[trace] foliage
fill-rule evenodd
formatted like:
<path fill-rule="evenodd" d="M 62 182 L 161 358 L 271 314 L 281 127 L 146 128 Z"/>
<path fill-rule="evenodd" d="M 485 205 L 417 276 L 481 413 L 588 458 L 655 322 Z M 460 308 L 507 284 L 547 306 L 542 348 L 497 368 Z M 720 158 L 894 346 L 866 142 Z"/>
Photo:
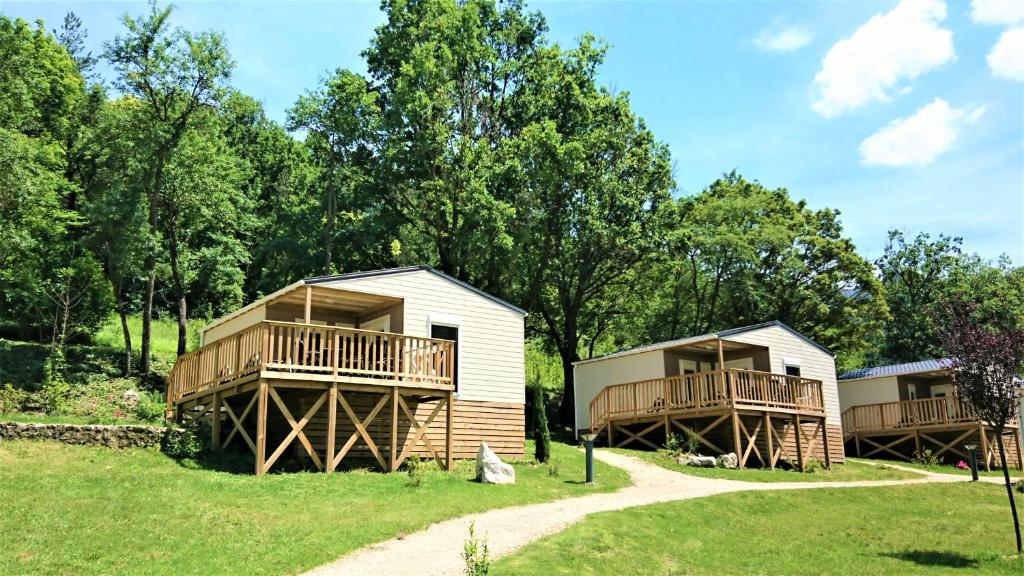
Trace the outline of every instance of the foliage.
<path fill-rule="evenodd" d="M 819 460 L 813 456 L 808 458 L 803 471 L 806 474 L 818 474 L 825 470 L 823 466 Z"/>
<path fill-rule="evenodd" d="M 470 523 L 468 531 L 468 538 L 464 543 L 462 556 L 466 566 L 464 573 L 468 576 L 488 576 L 490 569 L 490 554 L 488 545 L 485 537 L 479 538 L 476 534 L 475 521 Z"/>
<path fill-rule="evenodd" d="M 551 450 L 551 435 L 548 426 L 546 414 L 547 410 L 545 396 L 543 389 L 538 386 L 532 387 L 533 393 L 534 429 L 535 454 L 534 455 L 537 462 L 545 463 L 549 461 Z"/>
<path fill-rule="evenodd" d="M 23 409 L 29 393 L 22 389 L 13 387 L 10 383 L 5 383 L 0 389 L 0 414 L 4 414 L 20 412 Z"/>
<path fill-rule="evenodd" d="M 177 460 L 194 459 L 198 457 L 209 449 L 210 431 L 204 420 L 198 419 L 189 422 L 179 429 L 167 428 L 161 442 L 161 451 L 169 457 Z"/>
<path fill-rule="evenodd" d="M 921 451 L 915 451 L 913 455 L 912 462 L 923 466 L 926 468 L 932 468 L 940 465 L 939 458 L 935 456 L 931 449 L 927 448 Z"/>
<path fill-rule="evenodd" d="M 407 484 L 412 487 L 419 487 L 422 483 L 425 471 L 423 464 L 419 455 L 417 454 L 412 454 L 406 459 Z"/>
<path fill-rule="evenodd" d="M 561 466 L 559 462 L 555 459 L 549 459 L 547 462 L 547 467 L 548 475 L 554 477 L 560 476 Z"/>
<path fill-rule="evenodd" d="M 699 447 L 699 439 L 694 435 L 686 432 L 681 436 L 675 433 L 670 433 L 665 443 L 664 449 L 667 453 L 669 457 L 674 459 L 685 454 L 696 454 Z"/>

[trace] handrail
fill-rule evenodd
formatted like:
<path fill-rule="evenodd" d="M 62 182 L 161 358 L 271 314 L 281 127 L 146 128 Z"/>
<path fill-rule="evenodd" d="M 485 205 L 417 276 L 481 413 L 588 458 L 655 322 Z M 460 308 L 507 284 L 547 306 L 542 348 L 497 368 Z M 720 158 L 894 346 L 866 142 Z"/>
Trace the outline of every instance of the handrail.
<path fill-rule="evenodd" d="M 410 386 L 441 387 L 452 384 L 454 371 L 454 341 L 351 328 L 275 321 L 262 321 L 233 335 L 213 342 L 178 358 L 168 377 L 167 390 L 168 409 L 180 398 L 256 373 L 268 371 L 328 375 L 333 380 L 343 377 L 384 379 Z"/>
<path fill-rule="evenodd" d="M 692 411 L 737 406 L 748 406 L 825 413 L 821 381 L 794 376 L 740 369 L 724 369 L 611 385 L 604 388 L 590 402 L 591 428 L 598 431 L 612 418 L 634 418 L 666 411 Z"/>
<path fill-rule="evenodd" d="M 983 423 L 981 418 L 969 405 L 958 398 L 951 396 L 898 401 L 851 406 L 842 413 L 842 425 L 845 433 L 865 431 L 892 430 L 937 425 L 954 425 Z M 1011 423 L 1016 426 L 1016 419 Z"/>

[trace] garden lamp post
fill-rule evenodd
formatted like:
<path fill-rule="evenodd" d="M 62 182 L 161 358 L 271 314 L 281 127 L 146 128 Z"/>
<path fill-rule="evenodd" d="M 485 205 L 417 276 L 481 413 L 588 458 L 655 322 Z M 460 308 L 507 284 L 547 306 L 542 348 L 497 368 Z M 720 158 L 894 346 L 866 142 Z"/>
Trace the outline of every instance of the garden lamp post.
<path fill-rule="evenodd" d="M 586 456 L 586 484 L 594 484 L 594 473 L 593 450 L 596 434 L 587 433 L 589 434 L 582 434 L 581 437 L 584 441 Z"/>
<path fill-rule="evenodd" d="M 979 476 L 978 471 L 977 445 L 975 444 L 965 444 L 964 447 L 968 452 L 968 458 L 972 476 L 972 481 L 978 481 Z"/>

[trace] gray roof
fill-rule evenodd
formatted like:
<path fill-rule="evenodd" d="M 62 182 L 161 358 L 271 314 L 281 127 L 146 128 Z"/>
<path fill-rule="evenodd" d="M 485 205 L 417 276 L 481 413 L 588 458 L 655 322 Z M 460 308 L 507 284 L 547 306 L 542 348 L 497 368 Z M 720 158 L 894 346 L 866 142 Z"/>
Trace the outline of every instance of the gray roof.
<path fill-rule="evenodd" d="M 848 380 L 912 374 L 926 372 L 930 372 L 947 369 L 949 361 L 948 359 L 930 359 L 914 362 L 883 366 L 870 367 L 858 369 L 846 372 L 838 376 L 838 380 Z"/>
<path fill-rule="evenodd" d="M 614 353 L 578 361 L 573 364 L 581 364 L 633 354 L 692 344 L 708 340 L 712 340 L 740 334 L 764 328 L 775 326 L 783 328 L 826 353 L 833 356 L 832 352 L 825 347 L 807 337 L 781 321 L 771 321 L 694 336 L 621 350 Z"/>
<path fill-rule="evenodd" d="M 420 265 L 395 268 L 347 273 L 342 274 L 307 278 L 302 281 L 307 284 L 318 284 L 351 279 L 398 274 L 420 271 L 426 271 L 456 284 L 509 309 L 524 316 L 528 315 L 527 311 L 469 284 L 426 265 Z"/>

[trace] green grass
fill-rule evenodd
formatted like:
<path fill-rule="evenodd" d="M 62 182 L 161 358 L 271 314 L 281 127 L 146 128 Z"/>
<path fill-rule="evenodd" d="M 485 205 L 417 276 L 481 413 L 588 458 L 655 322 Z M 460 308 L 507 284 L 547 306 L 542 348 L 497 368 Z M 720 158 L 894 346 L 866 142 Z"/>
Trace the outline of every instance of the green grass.
<path fill-rule="evenodd" d="M 161 362 L 173 364 L 177 356 L 178 327 L 176 319 L 155 318 L 152 323 L 151 352 Z M 93 335 L 93 343 L 98 346 L 119 350 L 123 350 L 124 343 L 122 330 L 119 317 L 113 316 Z M 198 348 L 199 338 L 199 330 L 208 322 L 204 319 L 190 319 L 187 325 L 187 350 L 191 351 Z M 142 327 L 142 319 L 139 314 L 128 318 L 129 331 L 131 335 L 133 351 L 136 355 L 140 354 Z"/>
<path fill-rule="evenodd" d="M 147 426 L 162 425 L 162 421 L 148 421 L 136 419 L 120 419 L 114 420 L 105 418 L 67 415 L 31 414 L 16 413 L 12 414 L 0 414 L 0 422 L 12 422 L 42 424 L 65 424 L 80 425 L 103 424 L 132 425 L 142 425 Z"/>
<path fill-rule="evenodd" d="M 807 482 L 840 481 L 893 480 L 921 477 L 920 475 L 895 469 L 887 466 L 874 466 L 848 460 L 846 464 L 836 464 L 829 470 L 821 469 L 813 473 L 805 473 L 777 468 L 773 470 L 749 468 L 742 469 L 710 468 L 700 468 L 681 464 L 670 458 L 662 451 L 649 451 L 615 448 L 611 448 L 613 452 L 629 455 L 650 462 L 667 469 L 695 476 L 755 482 Z"/>
<path fill-rule="evenodd" d="M 535 543 L 492 565 L 492 575 L 601 575 L 642 574 L 735 575 L 760 574 L 812 575 L 826 574 L 989 575 L 1019 575 L 1024 573 L 1023 562 L 1006 558 L 1014 552 L 1013 530 L 1006 496 L 1001 487 L 985 484 L 960 483 L 871 488 L 848 488 L 735 493 L 688 501 L 674 502 L 594 515 L 567 530 Z"/>
<path fill-rule="evenodd" d="M 0 574 L 295 574 L 326 562 L 354 549 L 422 529 L 433 522 L 494 508 L 616 489 L 629 483 L 626 472 L 597 463 L 598 487 L 583 485 L 584 457 L 575 447 L 554 443 L 552 452 L 560 465 L 560 476 L 549 476 L 548 467 L 516 463 L 517 485 L 507 486 L 482 485 L 472 481 L 474 463 L 462 461 L 454 473 L 427 472 L 420 487 L 409 487 L 406 475 L 369 472 L 272 474 L 261 478 L 180 465 L 155 450 L 118 451 L 99 447 L 78 447 L 46 442 L 0 442 L 0 509 Z"/>
<path fill-rule="evenodd" d="M 858 458 L 854 460 L 867 463 L 868 462 L 878 465 L 886 465 L 893 464 L 904 467 L 938 473 L 953 474 L 967 476 L 971 476 L 971 471 L 959 469 L 952 465 L 938 464 L 940 465 L 927 466 L 923 464 L 913 462 L 897 461 L 877 459 Z M 979 470 L 979 475 L 984 476 L 1003 477 L 1002 470 L 995 466 L 992 471 Z M 1011 478 L 1017 478 L 1022 476 L 1021 471 L 1011 467 L 1009 471 Z"/>

